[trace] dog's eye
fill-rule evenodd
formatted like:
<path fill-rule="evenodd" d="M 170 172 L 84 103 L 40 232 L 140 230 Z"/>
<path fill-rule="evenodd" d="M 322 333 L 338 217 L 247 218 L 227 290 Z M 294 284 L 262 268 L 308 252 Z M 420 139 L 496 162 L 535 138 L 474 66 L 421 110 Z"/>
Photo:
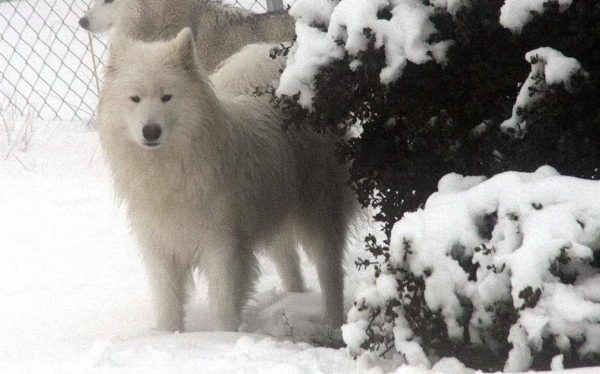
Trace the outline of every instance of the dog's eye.
<path fill-rule="evenodd" d="M 135 103 L 139 103 L 141 100 L 141 98 L 139 96 L 135 95 L 133 96 L 131 96 L 130 99 L 132 101 Z"/>
<path fill-rule="evenodd" d="M 161 101 L 164 103 L 170 101 L 172 97 L 172 95 L 170 94 L 166 94 L 161 97 Z"/>

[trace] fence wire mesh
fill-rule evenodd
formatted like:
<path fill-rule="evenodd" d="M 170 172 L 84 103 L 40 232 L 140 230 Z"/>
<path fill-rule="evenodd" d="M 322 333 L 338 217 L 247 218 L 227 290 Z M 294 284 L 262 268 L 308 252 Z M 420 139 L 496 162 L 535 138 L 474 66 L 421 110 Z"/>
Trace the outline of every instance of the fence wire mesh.
<path fill-rule="evenodd" d="M 94 0 L 0 0 L 0 111 L 11 111 L 19 114 L 51 120 L 88 120 L 94 115 L 101 78 L 101 71 L 106 51 L 106 39 L 102 36 L 93 35 L 79 27 L 78 21 Z M 256 12 L 264 12 L 281 2 L 277 0 L 230 0 L 224 2 Z"/>

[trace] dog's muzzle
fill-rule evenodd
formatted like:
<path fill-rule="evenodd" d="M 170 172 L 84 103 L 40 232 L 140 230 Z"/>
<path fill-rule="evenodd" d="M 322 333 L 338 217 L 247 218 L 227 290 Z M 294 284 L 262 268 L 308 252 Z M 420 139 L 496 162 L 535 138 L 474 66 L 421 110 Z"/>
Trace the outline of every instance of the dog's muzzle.
<path fill-rule="evenodd" d="M 89 29 L 90 22 L 88 18 L 86 17 L 81 17 L 79 21 L 79 25 L 83 28 L 87 30 Z"/>

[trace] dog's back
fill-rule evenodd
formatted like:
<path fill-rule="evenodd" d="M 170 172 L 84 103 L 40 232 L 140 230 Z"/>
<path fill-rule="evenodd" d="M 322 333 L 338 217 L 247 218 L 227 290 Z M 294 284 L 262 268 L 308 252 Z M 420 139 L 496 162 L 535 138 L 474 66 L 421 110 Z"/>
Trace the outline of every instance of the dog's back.
<path fill-rule="evenodd" d="M 201 61 L 210 73 L 218 64 L 246 45 L 254 43 L 273 43 L 290 42 L 295 35 L 294 20 L 287 12 L 281 11 L 259 14 L 246 11 L 230 11 L 227 6 L 209 1 L 202 1 L 197 5 L 198 29 L 196 36 L 196 40 Z"/>
<path fill-rule="evenodd" d="M 257 14 L 241 9 L 223 5 L 217 2 L 204 0 L 133 0 L 131 6 L 130 17 L 122 17 L 119 26 L 123 33 L 132 38 L 148 42 L 171 39 L 184 27 L 191 28 L 195 36 L 198 55 L 202 64 L 207 71 L 211 72 L 223 61 L 247 45 L 255 43 L 275 43 L 291 41 L 294 35 L 294 23 L 293 18 L 283 11 L 261 14 Z M 268 64 L 268 52 L 263 59 Z"/>

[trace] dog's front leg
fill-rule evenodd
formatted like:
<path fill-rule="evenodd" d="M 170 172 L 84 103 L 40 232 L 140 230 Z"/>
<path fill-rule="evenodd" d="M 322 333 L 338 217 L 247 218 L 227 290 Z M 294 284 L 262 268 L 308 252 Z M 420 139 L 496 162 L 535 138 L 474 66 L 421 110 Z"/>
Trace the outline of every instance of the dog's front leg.
<path fill-rule="evenodd" d="M 183 331 L 183 306 L 185 295 L 185 279 L 192 274 L 186 274 L 187 268 L 178 265 L 174 257 L 164 253 L 145 251 L 143 256 L 156 313 L 156 329 L 163 331 Z"/>
<path fill-rule="evenodd" d="M 258 264 L 250 246 L 238 239 L 226 239 L 219 242 L 207 250 L 205 267 L 209 285 L 209 301 L 212 315 L 218 330 L 237 331 L 241 322 L 242 312 L 249 295 L 253 291 L 258 272 Z"/>

